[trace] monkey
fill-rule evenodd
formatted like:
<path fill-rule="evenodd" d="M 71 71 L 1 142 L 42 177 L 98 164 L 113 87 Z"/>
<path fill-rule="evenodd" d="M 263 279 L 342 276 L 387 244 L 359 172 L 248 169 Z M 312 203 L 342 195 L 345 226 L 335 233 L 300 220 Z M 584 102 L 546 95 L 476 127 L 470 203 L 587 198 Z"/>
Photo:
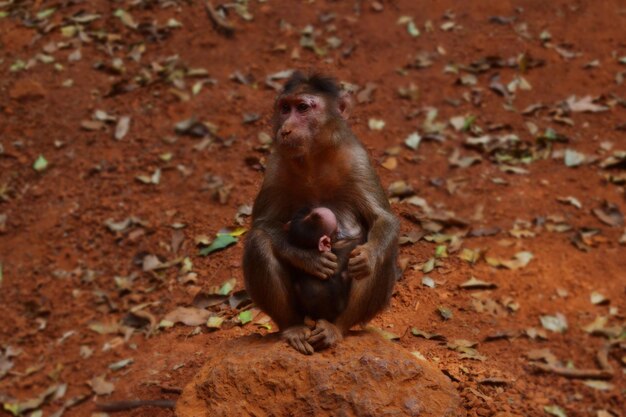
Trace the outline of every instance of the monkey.
<path fill-rule="evenodd" d="M 303 249 L 316 249 L 321 252 L 332 251 L 337 257 L 338 267 L 335 273 L 325 281 L 292 266 L 292 279 L 298 310 L 307 317 L 316 320 L 322 319 L 333 322 L 346 307 L 351 283 L 347 275 L 347 265 L 350 252 L 359 244 L 359 240 L 336 240 L 337 230 L 337 220 L 335 214 L 329 209 L 325 207 L 305 207 L 297 212 L 294 216 L 285 226 L 288 232 L 287 236 L 290 243 Z M 357 238 L 362 240 L 362 235 Z"/>
<path fill-rule="evenodd" d="M 306 75 L 296 70 L 286 82 L 274 101 L 273 130 L 273 151 L 268 158 L 261 188 L 253 204 L 252 225 L 246 236 L 242 264 L 245 288 L 255 304 L 275 322 L 283 339 L 299 352 L 309 355 L 339 343 L 354 325 L 367 323 L 388 304 L 398 275 L 397 265 L 399 221 L 392 212 L 387 198 L 365 149 L 347 124 L 352 101 L 333 78 L 318 74 Z M 290 268 L 294 267 L 322 280 L 330 278 L 339 268 L 337 256 L 332 252 L 301 248 L 289 242 L 284 226 L 298 210 L 306 206 L 321 206 L 329 208 L 336 216 L 338 238 L 362 240 L 349 254 L 347 275 L 351 282 L 346 306 L 334 321 L 319 319 L 311 330 L 305 323 L 291 277 Z"/>

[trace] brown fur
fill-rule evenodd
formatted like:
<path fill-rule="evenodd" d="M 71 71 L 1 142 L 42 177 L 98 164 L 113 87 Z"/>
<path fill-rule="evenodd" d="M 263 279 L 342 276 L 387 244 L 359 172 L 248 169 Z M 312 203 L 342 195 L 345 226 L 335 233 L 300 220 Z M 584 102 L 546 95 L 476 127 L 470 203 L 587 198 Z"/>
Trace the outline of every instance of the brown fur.
<path fill-rule="evenodd" d="M 305 319 L 298 312 L 287 265 L 313 271 L 320 261 L 319 251 L 303 250 L 288 243 L 283 225 L 302 207 L 319 205 L 328 207 L 336 214 L 339 224 L 353 224 L 358 235 L 366 235 L 366 263 L 372 266 L 371 274 L 363 279 L 353 279 L 347 307 L 333 324 L 338 328 L 337 335 L 345 334 L 353 325 L 369 321 L 388 304 L 398 274 L 396 265 L 399 222 L 391 212 L 386 195 L 364 149 L 340 114 L 341 98 L 334 98 L 323 92 L 318 95 L 324 98 L 327 108 L 327 119 L 315 138 L 308 138 L 316 143 L 305 156 L 292 157 L 278 147 L 269 159 L 263 184 L 254 204 L 252 229 L 247 236 L 243 261 L 244 277 L 247 290 L 256 304 L 277 323 L 281 331 L 303 325 Z M 325 347 L 337 341 L 329 336 L 329 323 L 320 324 L 317 337 L 310 336 L 310 332 L 287 332 L 290 336 L 298 333 L 299 342 L 306 344 L 304 339 L 314 340 L 316 347 Z M 299 75 L 296 82 L 287 81 L 291 91 L 282 94 L 293 94 L 292 91 L 305 91 L 310 94 L 315 86 Z M 293 345 L 304 353 L 311 353 L 306 345 L 306 351 Z M 275 134 L 281 126 L 275 122 Z M 319 332 L 326 332 L 320 337 Z"/>

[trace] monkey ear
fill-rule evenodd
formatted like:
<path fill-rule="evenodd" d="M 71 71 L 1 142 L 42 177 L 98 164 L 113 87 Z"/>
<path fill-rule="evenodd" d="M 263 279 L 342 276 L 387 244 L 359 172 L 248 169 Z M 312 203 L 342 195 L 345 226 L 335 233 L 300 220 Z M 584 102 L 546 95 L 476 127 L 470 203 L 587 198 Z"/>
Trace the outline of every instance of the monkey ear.
<path fill-rule="evenodd" d="M 320 238 L 318 245 L 318 248 L 320 252 L 326 252 L 331 251 L 332 247 L 331 240 L 330 236 L 324 235 Z"/>
<path fill-rule="evenodd" d="M 353 103 L 350 94 L 346 91 L 342 91 L 339 96 L 337 102 L 338 106 L 338 110 L 341 116 L 345 120 L 347 120 L 351 112 Z"/>

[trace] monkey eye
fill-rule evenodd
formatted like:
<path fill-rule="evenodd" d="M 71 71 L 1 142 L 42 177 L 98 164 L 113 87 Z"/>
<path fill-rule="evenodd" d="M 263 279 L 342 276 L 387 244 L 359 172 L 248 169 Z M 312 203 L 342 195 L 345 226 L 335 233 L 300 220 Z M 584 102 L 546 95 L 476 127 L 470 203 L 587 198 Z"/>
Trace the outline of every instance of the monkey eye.
<path fill-rule="evenodd" d="M 280 107 L 280 112 L 284 114 L 289 113 L 290 109 L 290 108 L 289 104 L 285 103 L 283 103 Z"/>
<path fill-rule="evenodd" d="M 298 111 L 299 112 L 306 112 L 310 107 L 308 104 L 304 103 L 299 103 L 296 108 Z"/>

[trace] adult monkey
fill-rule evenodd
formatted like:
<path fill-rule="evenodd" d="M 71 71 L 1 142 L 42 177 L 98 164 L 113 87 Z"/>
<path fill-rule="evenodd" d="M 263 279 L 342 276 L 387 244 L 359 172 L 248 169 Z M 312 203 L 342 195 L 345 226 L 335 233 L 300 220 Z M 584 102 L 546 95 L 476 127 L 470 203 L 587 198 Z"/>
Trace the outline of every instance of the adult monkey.
<path fill-rule="evenodd" d="M 245 243 L 243 262 L 245 286 L 253 301 L 274 320 L 288 343 L 304 355 L 337 344 L 353 325 L 368 322 L 387 305 L 398 275 L 397 260 L 399 222 L 392 213 L 387 199 L 365 150 L 346 123 L 351 103 L 333 79 L 319 75 L 308 76 L 295 71 L 276 98 L 273 118 L 275 150 L 269 158 L 263 184 L 254 204 L 252 216 L 252 226 Z M 336 214 L 340 238 L 366 239 L 365 243 L 356 247 L 350 254 L 348 277 L 353 280 L 345 309 L 333 323 L 319 319 L 312 330 L 305 325 L 303 315 L 298 309 L 288 266 L 292 265 L 322 279 L 330 277 L 337 268 L 336 256 L 331 252 L 301 249 L 289 243 L 284 226 L 298 210 L 305 206 L 326 206 Z"/>

